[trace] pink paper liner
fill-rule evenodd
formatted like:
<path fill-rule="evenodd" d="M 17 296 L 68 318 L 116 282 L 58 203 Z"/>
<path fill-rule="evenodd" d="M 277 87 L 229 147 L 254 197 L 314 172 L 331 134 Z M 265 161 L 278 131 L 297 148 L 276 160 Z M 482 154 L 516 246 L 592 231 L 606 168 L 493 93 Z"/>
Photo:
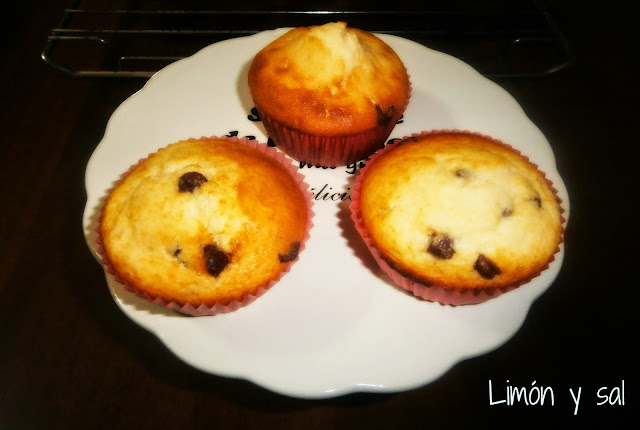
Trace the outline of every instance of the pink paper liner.
<path fill-rule="evenodd" d="M 181 303 L 174 301 L 169 301 L 161 297 L 152 295 L 126 282 L 119 276 L 107 257 L 103 245 L 100 226 L 104 204 L 98 216 L 98 225 L 95 230 L 98 235 L 95 240 L 97 246 L 96 251 L 99 255 L 107 273 L 113 275 L 115 280 L 124 286 L 125 290 L 129 291 L 151 303 L 192 316 L 212 316 L 232 312 L 253 302 L 269 290 L 289 272 L 294 263 L 298 261 L 300 255 L 305 248 L 306 243 L 310 236 L 310 231 L 313 226 L 312 220 L 315 215 L 312 208 L 312 195 L 304 177 L 290 159 L 282 152 L 261 142 L 244 138 L 224 136 L 220 137 L 212 136 L 186 140 L 214 140 L 223 139 L 240 143 L 264 153 L 272 157 L 286 168 L 300 187 L 307 203 L 308 213 L 305 235 L 301 241 L 297 258 L 287 263 L 278 276 L 270 281 L 264 286 L 257 289 L 255 294 L 245 294 L 240 301 L 233 299 L 226 304 L 216 303 L 210 306 L 205 304 L 196 305 L 189 303 Z M 144 157 L 126 171 L 116 183 L 109 193 L 130 173 L 144 160 Z"/>
<path fill-rule="evenodd" d="M 554 253 L 543 267 L 536 273 L 515 283 L 500 287 L 476 289 L 458 289 L 446 286 L 422 283 L 406 276 L 390 266 L 377 249 L 364 224 L 360 210 L 360 193 L 361 185 L 367 170 L 383 153 L 393 150 L 394 146 L 390 145 L 374 154 L 360 171 L 356 178 L 356 182 L 353 187 L 352 202 L 350 206 L 351 217 L 359 234 L 365 243 L 380 268 L 387 274 L 394 284 L 410 292 L 414 295 L 425 300 L 442 304 L 455 306 L 476 304 L 484 302 L 528 283 L 546 270 L 555 259 L 555 255 L 560 251 L 560 245 L 564 240 L 564 227 L 562 227 L 559 241 Z M 400 141 L 410 138 L 433 134 L 452 133 L 464 133 L 479 136 L 509 148 L 521 156 L 541 174 L 554 194 L 559 205 L 561 226 L 567 220 L 561 215 L 565 212 L 561 205 L 562 201 L 559 197 L 557 190 L 543 172 L 520 151 L 501 141 L 486 135 L 465 130 L 452 129 L 450 130 L 433 130 L 416 133 L 403 137 Z"/>
<path fill-rule="evenodd" d="M 267 133 L 275 143 L 277 147 L 297 161 L 313 165 L 332 167 L 345 166 L 362 160 L 384 147 L 385 142 L 406 110 L 411 97 L 412 89 L 411 83 L 409 83 L 408 95 L 405 103 L 389 121 L 386 125 L 364 132 L 350 135 L 324 136 L 303 132 L 287 126 L 268 115 L 257 106 L 256 107 Z"/>

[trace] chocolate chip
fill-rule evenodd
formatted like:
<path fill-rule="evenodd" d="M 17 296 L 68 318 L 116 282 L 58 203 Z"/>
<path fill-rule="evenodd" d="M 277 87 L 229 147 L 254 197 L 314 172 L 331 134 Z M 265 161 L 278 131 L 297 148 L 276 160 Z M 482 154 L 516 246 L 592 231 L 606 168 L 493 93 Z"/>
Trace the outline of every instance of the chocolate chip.
<path fill-rule="evenodd" d="M 189 172 L 184 174 L 179 178 L 178 187 L 180 192 L 189 192 L 193 193 L 194 189 L 199 187 L 206 182 L 207 182 L 207 178 L 198 172 Z"/>
<path fill-rule="evenodd" d="M 461 168 L 460 168 L 455 171 L 455 176 L 462 178 L 467 178 L 471 176 L 471 172 L 469 170 Z"/>
<path fill-rule="evenodd" d="M 431 240 L 427 249 L 427 253 L 428 252 L 437 258 L 442 259 L 451 259 L 455 252 L 455 250 L 453 247 L 453 240 L 446 234 L 434 233 L 429 236 L 431 236 Z"/>
<path fill-rule="evenodd" d="M 387 125 L 395 114 L 395 108 L 394 106 L 390 106 L 389 108 L 385 113 L 380 106 L 376 104 L 375 107 L 377 115 L 378 123 L 380 125 Z"/>
<path fill-rule="evenodd" d="M 223 271 L 230 261 L 229 256 L 223 251 L 214 244 L 209 244 L 211 245 L 206 245 L 203 249 L 203 253 L 207 270 L 210 274 L 216 277 Z"/>
<path fill-rule="evenodd" d="M 491 279 L 500 274 L 501 271 L 496 264 L 487 257 L 480 253 L 474 264 L 474 268 L 478 273 L 481 276 L 486 279 Z"/>
<path fill-rule="evenodd" d="M 541 208 L 541 200 L 540 196 L 536 193 L 536 195 L 528 200 L 531 201 L 532 201 L 536 203 L 539 208 Z"/>
<path fill-rule="evenodd" d="M 176 245 L 176 246 L 168 248 L 167 251 L 169 254 L 175 258 L 177 262 L 183 265 L 186 265 L 186 262 L 182 259 L 180 255 L 182 251 L 180 247 Z"/>
<path fill-rule="evenodd" d="M 278 254 L 279 260 L 282 263 L 293 261 L 298 255 L 300 247 L 300 243 L 296 241 L 292 243 L 288 251 L 284 254 Z"/>
<path fill-rule="evenodd" d="M 501 215 L 503 217 L 508 217 L 512 215 L 513 214 L 513 210 L 510 208 L 504 208 Z"/>

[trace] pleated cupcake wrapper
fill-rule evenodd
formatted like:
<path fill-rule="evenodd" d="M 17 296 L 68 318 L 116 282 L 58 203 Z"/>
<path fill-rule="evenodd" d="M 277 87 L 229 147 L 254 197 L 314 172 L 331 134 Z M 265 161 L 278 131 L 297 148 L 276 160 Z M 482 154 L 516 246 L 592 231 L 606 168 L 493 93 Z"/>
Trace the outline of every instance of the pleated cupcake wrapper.
<path fill-rule="evenodd" d="M 375 153 L 360 171 L 353 186 L 352 203 L 350 207 L 352 219 L 359 234 L 365 243 L 380 268 L 387 274 L 394 284 L 410 292 L 414 295 L 425 300 L 453 306 L 476 304 L 484 302 L 526 284 L 544 272 L 555 259 L 555 255 L 560 251 L 560 245 L 564 240 L 564 226 L 562 228 L 559 243 L 549 261 L 537 272 L 530 276 L 519 281 L 502 287 L 474 289 L 459 289 L 442 285 L 422 283 L 406 276 L 395 269 L 382 257 L 364 224 L 360 210 L 360 193 L 361 185 L 367 170 L 375 161 L 379 157 L 387 151 L 393 150 L 393 146 L 389 146 Z M 505 143 L 489 136 L 465 130 L 452 129 L 450 130 L 435 130 L 412 134 L 403 138 L 416 137 L 432 134 L 449 133 L 464 133 L 479 136 L 509 148 L 521 156 L 541 174 L 556 197 L 559 204 L 561 217 L 560 221 L 563 226 L 566 220 L 563 215 L 562 201 L 559 197 L 557 190 L 539 167 L 520 151 Z"/>
<path fill-rule="evenodd" d="M 319 166 L 332 167 L 345 166 L 363 160 L 384 146 L 385 142 L 406 110 L 412 93 L 412 88 L 410 83 L 408 97 L 405 103 L 389 121 L 386 125 L 381 125 L 372 130 L 360 133 L 334 136 L 324 136 L 303 132 L 287 126 L 271 117 L 256 106 L 267 133 L 276 144 L 276 146 L 297 161 Z"/>
<path fill-rule="evenodd" d="M 95 241 L 97 245 L 96 251 L 99 255 L 107 273 L 113 275 L 115 280 L 124 286 L 125 290 L 129 291 L 153 304 L 177 311 L 183 314 L 194 316 L 212 316 L 232 312 L 253 302 L 265 293 L 277 283 L 289 272 L 305 248 L 306 243 L 310 236 L 310 231 L 313 226 L 314 213 L 312 207 L 312 195 L 304 177 L 290 159 L 282 152 L 256 140 L 225 136 L 221 137 L 212 136 L 188 140 L 211 140 L 224 139 L 240 143 L 264 153 L 272 157 L 286 168 L 298 184 L 305 198 L 308 210 L 307 224 L 304 237 L 300 243 L 298 255 L 295 259 L 287 263 L 277 277 L 271 280 L 264 286 L 259 287 L 254 294 L 246 294 L 239 300 L 232 299 L 227 303 L 214 303 L 213 305 L 184 303 L 163 299 L 163 297 L 155 296 L 128 283 L 122 279 L 108 259 L 103 244 L 100 226 L 102 218 L 102 207 L 98 219 L 98 226 L 96 230 L 97 236 Z M 145 159 L 141 159 L 124 173 L 114 186 L 115 187 Z"/>

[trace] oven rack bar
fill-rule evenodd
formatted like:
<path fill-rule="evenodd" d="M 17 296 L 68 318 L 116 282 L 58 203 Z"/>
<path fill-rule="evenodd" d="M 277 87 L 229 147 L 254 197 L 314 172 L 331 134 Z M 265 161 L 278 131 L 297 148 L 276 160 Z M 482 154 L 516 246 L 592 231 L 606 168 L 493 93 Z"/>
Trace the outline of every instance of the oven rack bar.
<path fill-rule="evenodd" d="M 322 24 L 333 21 L 345 21 L 351 26 L 373 32 L 400 36 L 454 56 L 468 63 L 488 78 L 529 78 L 549 76 L 567 68 L 575 61 L 570 44 L 541 0 L 519 1 L 519 7 L 484 8 L 474 7 L 451 9 L 371 10 L 235 10 L 157 9 L 162 2 L 137 1 L 131 9 L 125 1 L 122 8 L 100 9 L 95 2 L 77 0 L 65 11 L 58 25 L 50 31 L 41 53 L 42 60 L 60 72 L 78 77 L 148 78 L 164 66 L 191 55 L 210 44 L 232 38 L 251 35 L 268 29 Z"/>

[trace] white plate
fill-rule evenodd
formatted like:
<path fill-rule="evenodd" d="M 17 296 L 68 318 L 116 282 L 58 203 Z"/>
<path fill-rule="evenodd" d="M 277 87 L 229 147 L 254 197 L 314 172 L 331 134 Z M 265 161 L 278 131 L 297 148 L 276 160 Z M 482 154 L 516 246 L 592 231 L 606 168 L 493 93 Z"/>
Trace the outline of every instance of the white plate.
<path fill-rule="evenodd" d="M 477 306 L 450 307 L 419 300 L 395 288 L 377 268 L 351 224 L 347 202 L 340 199 L 353 181 L 352 168 L 303 168 L 315 195 L 314 208 L 316 215 L 307 247 L 290 273 L 256 302 L 233 313 L 209 317 L 186 317 L 148 303 L 123 289 L 108 273 L 106 281 L 119 308 L 134 321 L 159 337 L 173 353 L 189 364 L 206 372 L 245 379 L 278 393 L 302 398 L 327 398 L 353 392 L 387 392 L 407 390 L 432 382 L 461 360 L 488 352 L 504 343 L 519 329 L 533 301 L 550 286 L 560 269 L 563 258 L 563 248 L 547 271 L 528 285 Z M 83 223 L 88 244 L 95 255 L 96 210 L 115 180 L 133 163 L 161 147 L 184 138 L 227 134 L 236 130 L 239 136 L 253 135 L 263 142 L 267 140 L 261 123 L 249 120 L 253 106 L 246 83 L 248 66 L 255 53 L 286 30 L 280 29 L 214 44 L 160 71 L 113 113 L 104 136 L 91 157 L 86 170 L 87 201 Z M 519 148 L 545 171 L 558 190 L 568 219 L 569 203 L 566 189 L 558 173 L 550 144 L 509 94 L 458 59 L 395 36 L 380 35 L 400 55 L 412 78 L 413 92 L 409 106 L 390 138 L 398 138 L 428 129 L 466 129 L 493 136 Z"/>

